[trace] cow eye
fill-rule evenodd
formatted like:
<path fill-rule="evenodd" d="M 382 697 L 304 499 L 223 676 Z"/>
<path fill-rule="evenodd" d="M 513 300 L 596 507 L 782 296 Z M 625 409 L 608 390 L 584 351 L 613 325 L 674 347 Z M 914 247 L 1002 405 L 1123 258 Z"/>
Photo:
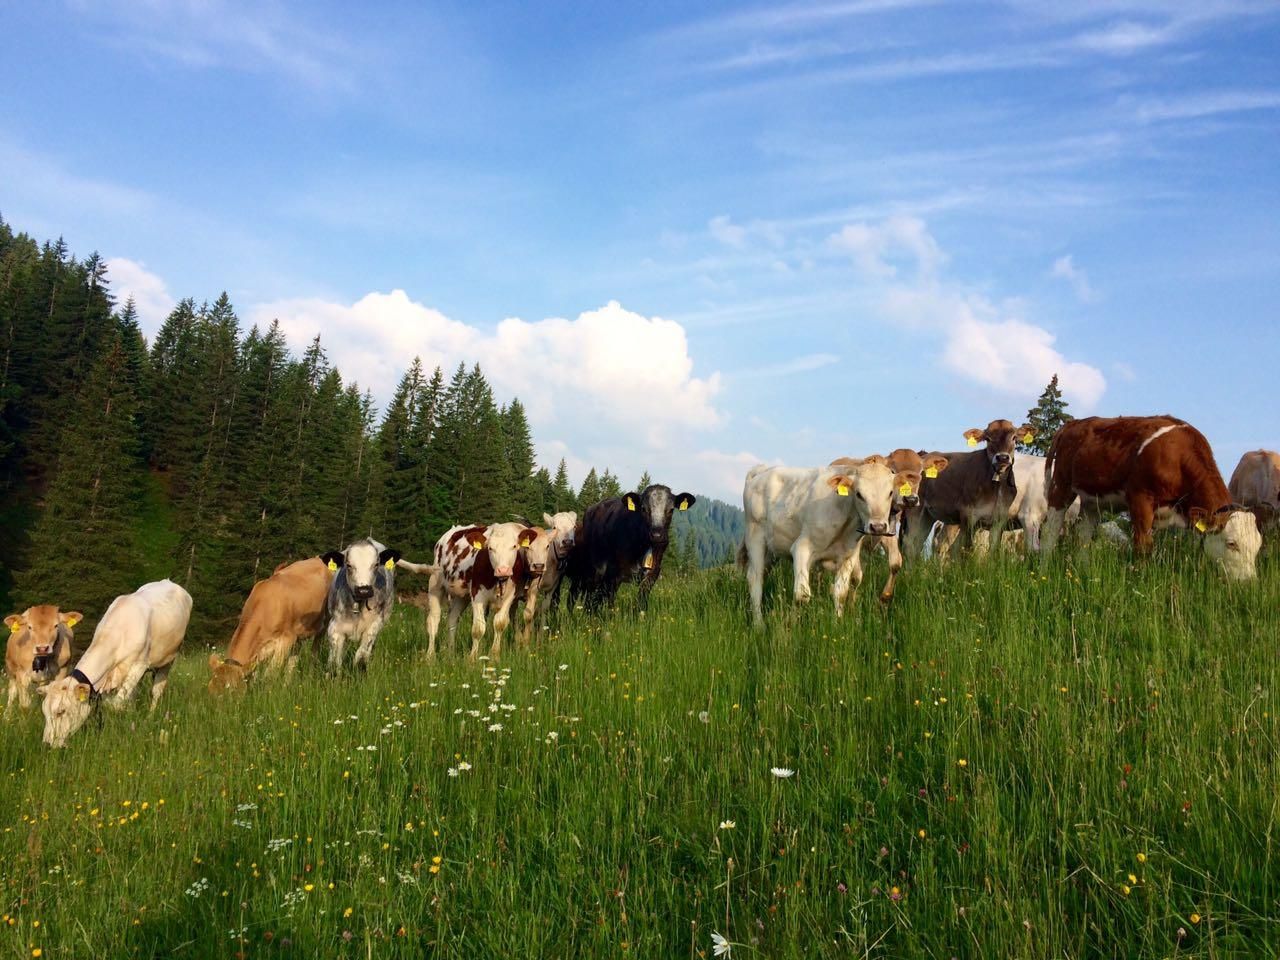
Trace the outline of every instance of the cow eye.
<path fill-rule="evenodd" d="M 1233 550 L 1238 550 L 1239 548 L 1237 542 L 1233 540 L 1229 540 L 1226 544 L 1227 548 Z"/>

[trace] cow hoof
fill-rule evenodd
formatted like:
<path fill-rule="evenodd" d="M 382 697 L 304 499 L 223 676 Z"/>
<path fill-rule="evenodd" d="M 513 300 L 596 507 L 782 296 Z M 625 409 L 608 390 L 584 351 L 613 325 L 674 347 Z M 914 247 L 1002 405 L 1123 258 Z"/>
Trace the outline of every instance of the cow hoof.
<path fill-rule="evenodd" d="M 881 605 L 886 607 L 889 606 L 893 599 L 893 594 L 883 594 L 879 596 L 879 601 Z"/>

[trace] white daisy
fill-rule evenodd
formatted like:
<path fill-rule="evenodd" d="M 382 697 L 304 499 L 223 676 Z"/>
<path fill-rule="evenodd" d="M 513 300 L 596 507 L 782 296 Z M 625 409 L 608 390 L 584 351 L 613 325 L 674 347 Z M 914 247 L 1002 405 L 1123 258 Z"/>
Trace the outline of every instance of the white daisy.
<path fill-rule="evenodd" d="M 728 957 L 731 953 L 731 944 L 725 937 L 717 932 L 712 932 L 711 937 L 713 945 L 713 954 L 717 957 Z"/>
<path fill-rule="evenodd" d="M 775 777 L 783 779 L 792 777 L 794 775 L 795 771 L 789 768 L 775 767 L 771 768 L 771 772 Z"/>

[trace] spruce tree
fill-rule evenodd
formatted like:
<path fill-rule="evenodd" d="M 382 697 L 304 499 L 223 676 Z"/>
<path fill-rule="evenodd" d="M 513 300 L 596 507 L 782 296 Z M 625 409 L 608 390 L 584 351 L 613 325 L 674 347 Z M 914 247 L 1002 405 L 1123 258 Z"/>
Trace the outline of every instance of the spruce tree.
<path fill-rule="evenodd" d="M 583 511 L 578 508 L 577 499 L 568 477 L 566 462 L 562 457 L 559 463 L 552 485 L 552 499 L 551 512 L 578 510 L 580 519 Z"/>
<path fill-rule="evenodd" d="M 600 481 L 596 471 L 593 466 L 589 471 L 578 494 L 578 508 L 580 514 L 602 499 Z"/>
<path fill-rule="evenodd" d="M 508 467 L 508 486 L 510 505 L 514 512 L 533 519 L 541 514 L 542 491 L 538 488 L 535 478 L 536 464 L 531 432 L 523 406 L 518 398 L 514 398 L 501 412 L 505 449 L 505 457 Z"/>
<path fill-rule="evenodd" d="M 1041 455 L 1047 454 L 1054 436 L 1063 425 L 1074 418 L 1066 412 L 1068 406 L 1058 385 L 1058 376 L 1056 372 L 1034 406 L 1027 413 L 1027 423 L 1035 429 L 1035 436 L 1030 444 L 1019 444 L 1017 448 L 1020 452 Z"/>
<path fill-rule="evenodd" d="M 634 492 L 641 493 L 654 483 L 647 468 L 642 474 Z"/>

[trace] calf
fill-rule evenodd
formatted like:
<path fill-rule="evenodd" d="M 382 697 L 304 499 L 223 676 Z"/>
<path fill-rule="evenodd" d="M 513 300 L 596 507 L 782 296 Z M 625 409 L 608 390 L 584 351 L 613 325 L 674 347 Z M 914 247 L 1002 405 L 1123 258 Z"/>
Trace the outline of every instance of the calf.
<path fill-rule="evenodd" d="M 1016 485 L 1013 467 L 1016 442 L 1030 443 L 1034 438 L 1034 429 L 1028 425 L 1017 428 L 1008 420 L 994 420 L 984 429 L 972 428 L 963 433 L 970 447 L 985 443 L 984 449 L 944 454 L 948 461 L 947 470 L 934 479 L 925 478 L 920 489 L 921 508 L 918 515 L 908 519 L 905 543 L 911 556 L 920 556 L 925 539 L 936 521 L 961 526 L 958 537 L 961 547 L 966 548 L 971 544 L 973 531 L 978 526 L 1002 528 L 1016 495 Z"/>
<path fill-rule="evenodd" d="M 1232 501 L 1252 510 L 1264 526 L 1273 529 L 1280 514 L 1280 453 L 1261 449 L 1245 453 L 1233 472 L 1228 485 L 1228 490 Z"/>
<path fill-rule="evenodd" d="M 261 663 L 275 670 L 287 661 L 289 674 L 295 669 L 297 660 L 296 643 L 300 638 L 317 636 L 325 630 L 328 594 L 333 576 L 323 559 L 315 557 L 277 567 L 270 577 L 256 583 L 246 601 L 224 658 L 210 653 L 209 664 L 212 675 L 207 688 L 214 694 L 231 689 L 243 689 L 251 672 Z"/>
<path fill-rule="evenodd" d="M 524 551 L 527 571 L 524 582 L 517 591 L 516 601 L 524 603 L 520 640 L 528 643 L 540 605 L 555 608 L 561 582 L 569 554 L 575 543 L 577 524 L 577 512 L 568 511 L 555 514 L 543 513 L 545 527 Z"/>
<path fill-rule="evenodd" d="M 1170 416 L 1090 418 L 1068 422 L 1056 433 L 1046 461 L 1049 515 L 1044 530 L 1044 550 L 1051 550 L 1057 541 L 1066 509 L 1077 495 L 1100 508 L 1127 509 L 1131 519 L 1133 548 L 1139 556 L 1151 552 L 1155 526 L 1192 526 L 1203 535 L 1204 551 L 1217 560 L 1228 579 L 1251 579 L 1256 575 L 1255 562 L 1262 540 L 1253 514 L 1234 505 L 1204 436 L 1190 424 Z"/>
<path fill-rule="evenodd" d="M 461 525 L 451 528 L 436 542 L 435 562 L 428 589 L 427 611 L 428 657 L 434 657 L 443 603 L 449 603 L 449 638 L 452 646 L 462 609 L 469 600 L 472 612 L 470 657 L 476 658 L 486 630 L 489 606 L 496 601 L 491 656 L 498 656 L 516 592 L 516 583 L 525 578 L 526 561 L 522 554 L 538 535 L 538 529 L 519 522 L 509 522 L 489 526 Z"/>
<path fill-rule="evenodd" d="M 80 612 L 62 612 L 56 605 L 38 605 L 4 619 L 11 632 L 7 644 L 5 664 L 9 681 L 5 714 L 11 713 L 15 700 L 24 711 L 31 705 L 30 688 L 65 676 L 72 656 L 73 626 L 84 618 Z"/>
<path fill-rule="evenodd" d="M 370 538 L 351 543 L 343 552 L 329 551 L 320 557 L 333 575 L 326 600 L 327 632 L 330 648 L 329 669 L 336 673 L 342 668 L 345 643 L 349 639 L 357 641 L 358 645 L 353 659 L 354 667 L 367 669 L 377 638 L 394 606 L 395 594 L 395 568 L 401 552 L 387 548 Z"/>
<path fill-rule="evenodd" d="M 143 585 L 134 592 L 115 598 L 99 622 L 89 646 L 70 675 L 43 687 L 44 743 L 54 747 L 63 747 L 71 735 L 82 726 L 102 697 L 114 708 L 121 708 L 132 698 L 144 674 L 153 673 L 150 708 L 153 712 L 166 686 L 170 670 L 186 632 L 193 601 L 188 591 L 168 579 Z"/>
<path fill-rule="evenodd" d="M 845 469 L 754 466 L 745 477 L 743 500 L 747 534 L 738 555 L 738 565 L 746 567 L 754 624 L 763 625 L 762 607 L 763 583 L 769 553 L 791 553 L 794 569 L 794 596 L 798 602 L 807 602 L 811 595 L 810 570 L 814 561 L 832 560 L 837 566 L 833 594 L 838 616 L 842 613 L 851 585 L 854 594 L 862 578 L 861 546 L 871 538 L 892 538 L 891 518 L 895 492 L 910 484 L 908 476 L 891 470 L 884 457 L 869 457 Z M 891 597 L 893 580 L 902 563 L 895 546 L 890 558 L 890 580 L 884 592 Z"/>
<path fill-rule="evenodd" d="M 588 609 L 595 610 L 606 604 L 612 604 L 622 583 L 643 569 L 639 592 L 642 609 L 646 605 L 649 593 L 660 576 L 663 557 L 668 544 L 670 523 L 674 510 L 686 510 L 697 501 L 691 493 L 674 494 L 666 485 L 650 485 L 644 491 L 606 499 L 587 508 L 565 573 L 570 583 L 570 604 L 575 605 L 581 597 Z"/>

